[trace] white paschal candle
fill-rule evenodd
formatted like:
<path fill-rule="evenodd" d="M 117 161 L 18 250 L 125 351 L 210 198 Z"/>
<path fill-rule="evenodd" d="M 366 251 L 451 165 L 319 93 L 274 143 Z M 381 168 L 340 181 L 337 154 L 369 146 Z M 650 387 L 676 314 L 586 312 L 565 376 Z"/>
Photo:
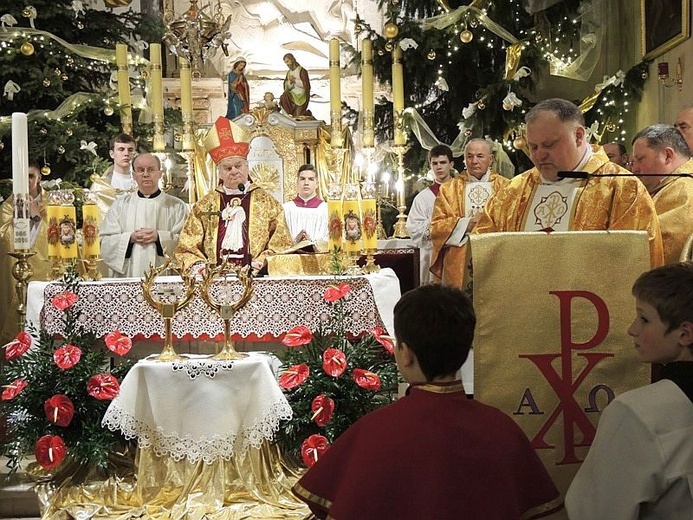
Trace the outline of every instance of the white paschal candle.
<path fill-rule="evenodd" d="M 14 208 L 14 250 L 30 250 L 30 230 L 29 207 L 30 200 L 28 170 L 28 140 L 27 117 L 25 113 L 13 113 L 11 118 L 12 138 L 12 161 Z"/>

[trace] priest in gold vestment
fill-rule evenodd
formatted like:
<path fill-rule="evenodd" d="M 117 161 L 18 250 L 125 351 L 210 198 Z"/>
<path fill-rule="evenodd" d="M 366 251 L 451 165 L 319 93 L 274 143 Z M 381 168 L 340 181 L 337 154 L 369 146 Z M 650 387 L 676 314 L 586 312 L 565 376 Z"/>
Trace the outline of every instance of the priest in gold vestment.
<path fill-rule="evenodd" d="M 205 139 L 205 146 L 217 166 L 221 183 L 217 188 L 200 199 L 193 207 L 182 229 L 174 259 L 184 269 L 194 268 L 197 273 L 208 263 L 216 265 L 225 260 L 240 265 L 251 264 L 254 270 L 258 271 L 265 265 L 267 256 L 289 248 L 294 243 L 286 224 L 282 206 L 272 195 L 250 181 L 247 159 L 249 148 L 242 128 L 223 117 L 219 117 Z"/>
<path fill-rule="evenodd" d="M 520 231 L 633 230 L 645 230 L 649 237 L 651 266 L 658 266 L 663 264 L 662 241 L 659 224 L 653 203 L 645 187 L 637 178 L 624 176 L 599 176 L 603 174 L 630 174 L 627 170 L 611 162 L 600 146 L 594 149 L 588 145 L 583 116 L 577 106 L 563 99 L 549 99 L 536 104 L 526 115 L 527 140 L 535 167 L 514 178 L 507 187 L 492 197 L 473 232 L 478 233 Z M 572 171 L 587 172 L 589 178 L 567 178 L 558 173 Z"/>
<path fill-rule="evenodd" d="M 510 181 L 492 170 L 493 158 L 491 144 L 483 139 L 476 138 L 470 140 L 465 147 L 465 161 L 466 169 L 448 183 L 441 185 L 439 193 L 435 201 L 430 227 L 430 233 L 433 246 L 430 269 L 436 278 L 446 284 L 462 288 L 468 235 L 474 227 L 485 204 L 492 195 L 503 188 Z"/>
<path fill-rule="evenodd" d="M 0 207 L 0 306 L 2 313 L 0 339 L 0 345 L 8 342 L 16 336 L 18 332 L 17 296 L 15 291 L 16 281 L 11 273 L 16 260 L 7 253 L 14 250 L 14 210 L 13 199 L 9 198 Z M 41 174 L 38 165 L 30 164 L 29 169 L 29 193 L 31 198 L 30 209 L 30 242 L 31 248 L 36 254 L 27 260 L 33 270 L 33 274 L 30 280 L 49 280 L 51 275 L 51 263 L 48 258 L 47 222 L 44 197 L 45 193 L 40 186 Z"/>
<path fill-rule="evenodd" d="M 663 243 L 665 264 L 671 264 L 679 261 L 684 245 L 693 232 L 693 178 L 672 176 L 671 174 L 684 173 L 693 174 L 693 163 L 687 143 L 674 126 L 658 124 L 647 127 L 636 134 L 633 139 L 633 173 L 638 174 L 652 197 L 659 220 Z"/>

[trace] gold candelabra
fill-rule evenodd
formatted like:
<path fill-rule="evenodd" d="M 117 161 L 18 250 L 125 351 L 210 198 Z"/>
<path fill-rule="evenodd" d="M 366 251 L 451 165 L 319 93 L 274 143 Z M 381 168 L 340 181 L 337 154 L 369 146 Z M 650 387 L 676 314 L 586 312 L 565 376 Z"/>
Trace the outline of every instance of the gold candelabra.
<path fill-rule="evenodd" d="M 16 281 L 15 289 L 18 301 L 16 311 L 18 315 L 18 321 L 19 331 L 24 330 L 26 318 L 26 300 L 28 281 L 33 275 L 33 269 L 27 260 L 36 254 L 33 250 L 20 250 L 7 253 L 17 260 L 12 270 L 12 275 Z"/>
<path fill-rule="evenodd" d="M 166 362 L 185 359 L 176 353 L 173 346 L 171 329 L 172 321 L 177 311 L 189 304 L 195 294 L 195 282 L 190 273 L 170 264 L 171 260 L 168 256 L 163 264 L 157 268 L 151 265 L 144 275 L 142 282 L 142 289 L 145 300 L 162 315 L 165 335 L 163 351 L 155 359 L 161 362 Z M 170 267 L 179 272 L 186 291 L 180 299 L 173 289 L 161 291 L 154 291 L 154 285 L 157 277 Z M 163 300 L 154 299 L 154 294 L 161 296 Z"/>
<path fill-rule="evenodd" d="M 231 339 L 230 322 L 236 312 L 246 305 L 252 295 L 253 289 L 253 282 L 252 271 L 249 265 L 241 267 L 229 263 L 225 260 L 221 265 L 214 267 L 208 265 L 203 278 L 201 296 L 210 308 L 218 313 L 224 324 L 224 348 L 212 358 L 218 360 L 231 360 L 245 358 L 247 354 L 237 352 Z M 212 285 L 217 276 L 222 276 L 225 284 L 228 280 L 228 276 L 232 271 L 241 284 L 243 290 L 238 301 L 231 303 L 227 301 L 221 302 L 214 298 Z"/>
<path fill-rule="evenodd" d="M 397 193 L 397 209 L 398 211 L 397 220 L 394 226 L 393 238 L 409 238 L 406 227 L 406 222 L 407 216 L 405 212 L 406 211 L 404 175 L 404 156 L 409 148 L 405 145 L 397 145 L 392 148 L 397 156 L 397 170 L 398 174 L 397 179 L 397 185 L 396 189 Z"/>

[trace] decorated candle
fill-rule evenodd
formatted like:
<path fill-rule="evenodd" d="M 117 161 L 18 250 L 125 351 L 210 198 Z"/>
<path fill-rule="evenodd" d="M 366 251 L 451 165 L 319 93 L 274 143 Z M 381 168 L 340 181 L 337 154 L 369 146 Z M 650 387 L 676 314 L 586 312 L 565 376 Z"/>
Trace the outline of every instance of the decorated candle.
<path fill-rule="evenodd" d="M 335 38 L 330 40 L 329 49 L 329 71 L 330 93 L 330 110 L 332 130 L 331 146 L 335 147 L 342 147 L 341 126 L 341 102 L 340 51 L 339 40 Z"/>
<path fill-rule="evenodd" d="M 164 115 L 163 108 L 163 94 L 161 45 L 156 43 L 150 44 L 151 80 L 150 84 L 151 94 L 151 101 L 154 126 L 153 147 L 154 151 L 164 151 L 165 147 L 165 142 L 163 132 Z"/>
<path fill-rule="evenodd" d="M 47 252 L 48 258 L 52 260 L 59 259 L 60 255 L 59 239 L 60 231 L 59 223 L 60 209 L 58 197 L 59 197 L 58 191 L 50 191 L 48 194 L 48 203 L 46 207 L 46 216 L 48 224 L 47 229 L 47 239 L 48 247 Z"/>
<path fill-rule="evenodd" d="M 399 45 L 395 45 L 392 54 L 392 81 L 393 99 L 394 121 L 395 125 L 394 132 L 394 145 L 406 145 L 406 139 L 402 126 L 401 118 L 404 110 L 404 88 L 403 77 L 402 50 Z"/>
<path fill-rule="evenodd" d="M 83 245 L 83 254 L 84 258 L 98 258 L 100 253 L 99 224 L 99 212 L 94 195 L 89 190 L 85 190 L 84 195 L 84 203 L 82 207 L 82 216 L 83 223 L 82 227 Z"/>
<path fill-rule="evenodd" d="M 30 202 L 28 168 L 28 141 L 27 118 L 26 113 L 12 113 L 11 122 L 12 144 L 12 167 L 14 199 L 13 203 L 14 215 L 13 225 L 14 237 L 14 247 L 15 251 L 30 249 L 30 230 L 29 207 Z"/>
<path fill-rule="evenodd" d="M 328 226 L 328 244 L 330 252 L 334 251 L 335 247 L 341 248 L 343 244 L 342 237 L 343 224 L 342 203 L 342 193 L 341 186 L 337 184 L 330 184 L 327 189 Z"/>
<path fill-rule="evenodd" d="M 73 203 L 75 195 L 70 191 L 64 189 L 60 207 L 58 205 L 58 233 L 59 255 L 61 259 L 66 260 L 76 259 L 78 255 L 76 239 L 76 211 Z"/>
<path fill-rule="evenodd" d="M 182 146 L 183 150 L 190 150 L 194 149 L 194 144 L 192 130 L 193 113 L 192 102 L 192 82 L 190 64 L 188 60 L 184 58 L 179 58 L 180 79 L 181 91 L 181 106 L 182 120 L 184 124 L 182 140 Z"/>
<path fill-rule="evenodd" d="M 132 119 L 131 100 L 128 67 L 128 53 L 126 44 L 116 44 L 117 81 L 117 86 L 120 108 L 121 125 L 124 133 L 128 134 L 132 134 Z"/>
<path fill-rule="evenodd" d="M 342 208 L 344 225 L 344 250 L 349 253 L 359 253 L 362 248 L 362 228 L 360 211 L 359 206 L 359 190 L 357 184 L 348 184 L 345 188 L 344 199 Z"/>
<path fill-rule="evenodd" d="M 365 38 L 362 42 L 362 58 L 361 62 L 362 84 L 362 94 L 363 98 L 362 105 L 363 133 L 363 145 L 366 147 L 374 147 L 374 80 L 373 71 L 372 42 L 369 38 Z"/>
<path fill-rule="evenodd" d="M 368 250 L 377 249 L 377 221 L 375 191 L 375 184 L 371 182 L 363 182 L 361 193 L 362 197 L 360 205 L 362 223 L 363 237 L 363 249 Z"/>

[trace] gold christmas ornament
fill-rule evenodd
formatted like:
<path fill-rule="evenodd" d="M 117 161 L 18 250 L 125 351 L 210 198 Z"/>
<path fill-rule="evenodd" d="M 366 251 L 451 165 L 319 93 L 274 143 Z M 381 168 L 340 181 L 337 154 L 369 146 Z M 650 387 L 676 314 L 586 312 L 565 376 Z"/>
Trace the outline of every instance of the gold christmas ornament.
<path fill-rule="evenodd" d="M 389 42 L 385 44 L 385 49 L 387 52 L 391 52 L 393 49 L 393 45 Z"/>
<path fill-rule="evenodd" d="M 114 111 L 114 110 L 111 106 L 107 106 L 105 107 L 104 107 L 103 111 L 106 116 L 110 116 L 113 115 Z"/>
<path fill-rule="evenodd" d="M 58 145 L 57 152 L 59 154 L 63 154 L 65 153 L 65 149 L 61 144 L 59 147 Z"/>
<path fill-rule="evenodd" d="M 616 131 L 616 126 L 614 123 L 610 123 L 606 125 L 606 131 L 612 133 Z"/>
<path fill-rule="evenodd" d="M 0 141 L 0 150 L 4 149 L 4 142 Z"/>
<path fill-rule="evenodd" d="M 642 79 L 646 79 L 650 76 L 649 75 L 648 71 L 644 70 L 646 71 L 643 71 L 641 75 Z"/>
<path fill-rule="evenodd" d="M 46 176 L 50 175 L 51 171 L 50 167 L 48 165 L 44 165 L 40 170 L 42 175 Z"/>
<path fill-rule="evenodd" d="M 69 79 L 67 74 L 63 74 L 61 77 L 61 78 L 63 81 L 67 81 Z"/>
<path fill-rule="evenodd" d="M 80 30 L 84 28 L 84 24 L 80 21 L 78 21 L 76 25 L 79 30 L 80 28 Z"/>
<path fill-rule="evenodd" d="M 399 32 L 399 28 L 393 21 L 388 21 L 383 28 L 383 34 L 386 38 L 391 39 L 396 38 Z"/>
<path fill-rule="evenodd" d="M 54 74 L 57 76 L 61 76 L 62 73 L 60 69 L 59 68 L 55 68 L 57 69 L 54 69 Z"/>
<path fill-rule="evenodd" d="M 434 50 L 430 50 L 427 55 L 427 59 L 432 60 L 434 60 L 436 57 L 436 53 Z"/>
<path fill-rule="evenodd" d="M 66 129 L 66 135 L 68 136 L 72 136 L 73 134 L 73 130 L 71 128 L 67 128 L 69 129 Z"/>
<path fill-rule="evenodd" d="M 466 29 L 465 30 L 461 32 L 459 37 L 462 42 L 466 44 L 471 42 L 473 39 L 473 33 Z"/>
<path fill-rule="evenodd" d="M 520 137 L 517 137 L 517 138 L 513 140 L 513 147 L 518 150 L 522 150 L 526 146 L 526 142 L 524 138 Z"/>
<path fill-rule="evenodd" d="M 46 136 L 48 132 L 46 128 L 40 128 L 39 132 L 40 134 Z"/>
<path fill-rule="evenodd" d="M 478 105 L 477 103 L 477 108 L 480 110 L 484 110 L 486 107 L 483 101 L 479 101 Z"/>
<path fill-rule="evenodd" d="M 43 82 L 42 83 L 44 87 L 49 87 L 51 84 L 51 82 L 49 78 L 44 78 Z"/>
<path fill-rule="evenodd" d="M 384 54 L 384 50 L 380 49 L 377 52 L 379 56 L 383 56 Z"/>
<path fill-rule="evenodd" d="M 32 12 L 32 10 L 31 6 L 28 6 L 23 9 L 22 16 L 26 18 L 31 18 L 33 17 L 35 13 Z"/>
<path fill-rule="evenodd" d="M 25 42 L 21 45 L 20 50 L 20 52 L 24 55 L 26 56 L 30 56 L 34 54 L 35 50 L 33 44 L 29 42 Z"/>

